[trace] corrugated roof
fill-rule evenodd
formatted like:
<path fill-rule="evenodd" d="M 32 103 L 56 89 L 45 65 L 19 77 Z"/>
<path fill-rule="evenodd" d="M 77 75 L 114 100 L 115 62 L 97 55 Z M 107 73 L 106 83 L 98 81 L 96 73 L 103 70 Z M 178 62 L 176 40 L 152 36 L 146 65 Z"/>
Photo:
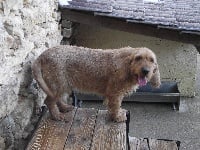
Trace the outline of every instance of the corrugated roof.
<path fill-rule="evenodd" d="M 126 21 L 141 23 L 159 25 L 163 27 L 169 27 L 173 29 L 184 30 L 188 31 L 200 32 L 200 0 L 148 0 L 152 2 L 149 2 L 146 0 L 90 0 L 60 0 L 60 7 L 77 10 L 84 10 L 92 12 L 96 15 L 99 15 L 126 19 Z"/>

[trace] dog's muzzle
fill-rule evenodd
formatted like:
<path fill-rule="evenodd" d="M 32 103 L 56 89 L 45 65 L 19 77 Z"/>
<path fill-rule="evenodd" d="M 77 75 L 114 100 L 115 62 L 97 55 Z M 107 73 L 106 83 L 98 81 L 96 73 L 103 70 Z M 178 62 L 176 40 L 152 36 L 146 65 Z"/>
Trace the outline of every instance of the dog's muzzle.
<path fill-rule="evenodd" d="M 141 71 L 144 76 L 148 75 L 148 74 L 150 71 L 148 68 L 144 67 L 141 69 Z"/>
<path fill-rule="evenodd" d="M 141 76 L 138 76 L 138 83 L 140 87 L 143 86 L 145 86 L 146 85 L 148 81 L 147 82 L 147 77 L 146 77 L 150 71 L 148 68 L 144 67 L 141 69 Z"/>

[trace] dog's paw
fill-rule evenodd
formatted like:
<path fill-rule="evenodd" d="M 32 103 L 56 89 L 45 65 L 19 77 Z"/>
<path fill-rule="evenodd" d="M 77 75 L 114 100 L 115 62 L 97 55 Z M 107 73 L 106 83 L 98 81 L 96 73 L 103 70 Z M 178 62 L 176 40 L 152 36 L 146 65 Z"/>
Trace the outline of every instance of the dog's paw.
<path fill-rule="evenodd" d="M 51 115 L 52 120 L 59 121 L 65 121 L 65 114 L 61 113 L 59 113 L 57 114 Z"/>
<path fill-rule="evenodd" d="M 73 110 L 74 108 L 74 106 L 70 105 L 62 105 L 62 107 L 59 107 L 60 112 L 65 113 Z"/>
<path fill-rule="evenodd" d="M 118 122 L 123 122 L 127 120 L 126 113 L 127 111 L 124 109 L 120 109 L 117 114 L 112 114 L 111 117 L 113 121 Z"/>

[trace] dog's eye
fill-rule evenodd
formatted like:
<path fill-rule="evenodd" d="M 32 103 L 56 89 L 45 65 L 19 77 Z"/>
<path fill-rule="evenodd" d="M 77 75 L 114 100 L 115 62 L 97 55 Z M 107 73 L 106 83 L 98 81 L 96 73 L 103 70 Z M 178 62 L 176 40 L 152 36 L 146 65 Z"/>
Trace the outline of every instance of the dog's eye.
<path fill-rule="evenodd" d="M 150 58 L 150 62 L 154 63 L 154 59 L 152 58 Z"/>
<path fill-rule="evenodd" d="M 136 56 L 135 59 L 137 61 L 139 61 L 143 58 L 140 56 Z"/>

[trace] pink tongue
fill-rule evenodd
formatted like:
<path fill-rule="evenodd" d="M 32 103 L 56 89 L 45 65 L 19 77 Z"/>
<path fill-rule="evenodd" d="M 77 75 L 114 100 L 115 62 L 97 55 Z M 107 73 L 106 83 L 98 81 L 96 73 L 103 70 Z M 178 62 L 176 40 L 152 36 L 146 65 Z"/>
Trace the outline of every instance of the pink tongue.
<path fill-rule="evenodd" d="M 145 86 L 147 84 L 147 80 L 144 78 L 139 77 L 138 80 L 139 86 Z"/>

